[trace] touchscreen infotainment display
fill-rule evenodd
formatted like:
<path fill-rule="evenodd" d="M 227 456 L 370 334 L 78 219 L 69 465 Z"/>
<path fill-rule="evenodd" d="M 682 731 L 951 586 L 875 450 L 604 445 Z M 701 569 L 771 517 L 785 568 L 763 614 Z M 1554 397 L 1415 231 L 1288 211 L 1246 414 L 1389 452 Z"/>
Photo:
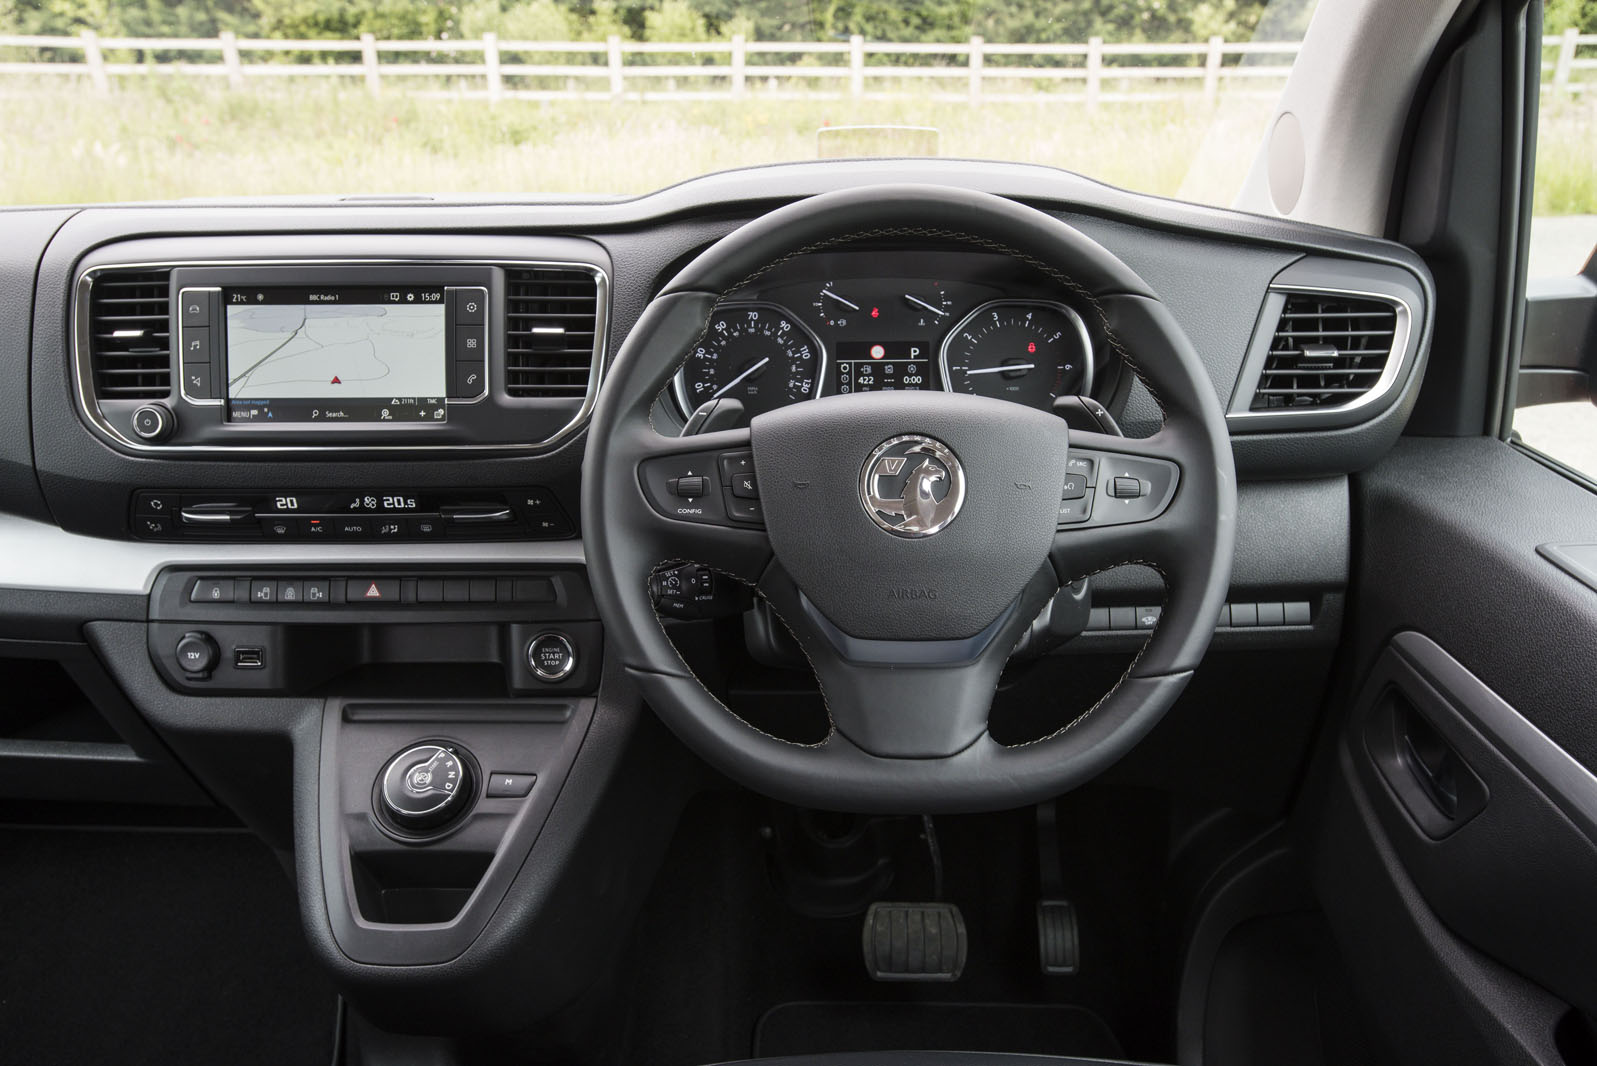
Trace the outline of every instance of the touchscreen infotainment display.
<path fill-rule="evenodd" d="M 224 288 L 226 404 L 230 422 L 443 422 L 447 419 L 448 355 L 445 290 L 441 287 L 391 288 L 341 286 L 334 288 Z"/>

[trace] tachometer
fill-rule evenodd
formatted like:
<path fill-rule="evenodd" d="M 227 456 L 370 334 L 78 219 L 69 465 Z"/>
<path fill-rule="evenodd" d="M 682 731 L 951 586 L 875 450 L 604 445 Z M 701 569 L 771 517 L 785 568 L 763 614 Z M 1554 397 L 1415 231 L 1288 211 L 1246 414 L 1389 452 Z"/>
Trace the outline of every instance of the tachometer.
<path fill-rule="evenodd" d="M 1085 393 L 1091 386 L 1091 339 L 1077 312 L 1062 304 L 1032 301 L 995 301 L 977 308 L 944 339 L 941 356 L 947 390 L 1006 399 L 1047 410 L 1058 395 Z"/>
<path fill-rule="evenodd" d="M 736 398 L 743 404 L 747 418 L 816 396 L 824 380 L 825 352 L 819 341 L 784 309 L 774 304 L 742 303 L 725 305 L 716 311 L 702 340 L 692 349 L 675 379 L 676 394 L 684 415 L 690 415 L 710 399 Z"/>

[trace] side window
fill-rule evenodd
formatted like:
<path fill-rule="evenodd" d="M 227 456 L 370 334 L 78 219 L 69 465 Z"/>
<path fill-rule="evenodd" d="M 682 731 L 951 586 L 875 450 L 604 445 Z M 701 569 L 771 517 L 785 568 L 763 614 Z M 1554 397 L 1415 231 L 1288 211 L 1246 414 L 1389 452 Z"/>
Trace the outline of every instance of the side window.
<path fill-rule="evenodd" d="M 1597 481 L 1597 411 L 1592 388 L 1597 382 L 1597 243 L 1597 4 L 1587 0 L 1546 0 L 1538 140 L 1534 179 L 1534 203 L 1527 275 L 1525 335 L 1513 431 L 1526 444 Z"/>

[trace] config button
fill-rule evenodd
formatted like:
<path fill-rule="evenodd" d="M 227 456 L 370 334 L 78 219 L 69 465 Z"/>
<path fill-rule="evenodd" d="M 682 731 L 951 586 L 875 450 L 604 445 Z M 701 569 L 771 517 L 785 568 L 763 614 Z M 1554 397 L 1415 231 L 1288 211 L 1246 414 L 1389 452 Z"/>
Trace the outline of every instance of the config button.
<path fill-rule="evenodd" d="M 527 646 L 527 659 L 529 667 L 540 680 L 551 683 L 562 681 L 573 673 L 577 664 L 577 656 L 571 641 L 563 634 L 556 632 L 545 632 L 534 637 Z"/>

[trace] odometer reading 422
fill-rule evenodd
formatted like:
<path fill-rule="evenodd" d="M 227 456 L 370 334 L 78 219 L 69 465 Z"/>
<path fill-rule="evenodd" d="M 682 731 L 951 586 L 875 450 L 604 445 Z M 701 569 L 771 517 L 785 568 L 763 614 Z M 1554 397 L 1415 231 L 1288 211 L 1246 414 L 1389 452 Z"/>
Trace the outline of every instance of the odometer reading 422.
<path fill-rule="evenodd" d="M 948 390 L 1005 399 L 1046 410 L 1060 394 L 1081 394 L 1091 387 L 1091 343 L 1086 327 L 1074 310 L 1062 304 L 1030 301 L 998 301 L 978 307 L 949 334 L 942 347 L 942 365 Z"/>
<path fill-rule="evenodd" d="M 743 404 L 747 418 L 818 395 L 825 374 L 825 352 L 817 339 L 785 310 L 774 305 L 745 303 L 724 306 L 716 311 L 703 338 L 692 349 L 677 376 L 675 386 L 683 413 L 687 416 L 712 399 L 735 398 Z"/>

